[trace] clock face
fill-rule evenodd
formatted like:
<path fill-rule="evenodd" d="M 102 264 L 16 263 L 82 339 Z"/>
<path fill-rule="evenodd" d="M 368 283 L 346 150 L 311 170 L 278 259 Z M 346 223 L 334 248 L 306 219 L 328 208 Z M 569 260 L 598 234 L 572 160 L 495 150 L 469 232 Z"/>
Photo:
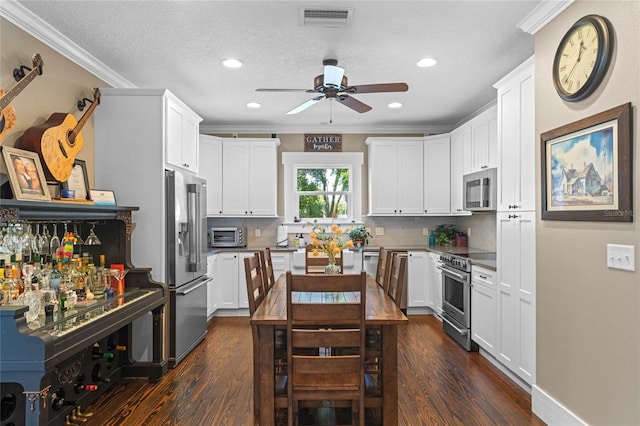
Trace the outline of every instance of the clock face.
<path fill-rule="evenodd" d="M 585 98 L 595 90 L 604 76 L 610 59 L 611 41 L 607 22 L 601 17 L 590 15 L 578 21 L 567 33 L 562 40 L 558 48 L 555 59 L 553 69 L 554 84 L 560 96 L 567 101 L 577 101 Z"/>

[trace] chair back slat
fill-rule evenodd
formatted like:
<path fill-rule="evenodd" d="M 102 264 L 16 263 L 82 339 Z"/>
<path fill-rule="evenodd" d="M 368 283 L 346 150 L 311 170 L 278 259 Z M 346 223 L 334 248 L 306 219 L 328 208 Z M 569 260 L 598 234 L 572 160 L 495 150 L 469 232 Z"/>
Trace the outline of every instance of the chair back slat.
<path fill-rule="evenodd" d="M 272 261 L 270 248 L 266 247 L 264 251 L 259 252 L 261 262 L 263 278 L 264 283 L 265 287 L 265 294 L 272 288 L 275 283 L 275 279 L 273 265 Z"/>
<path fill-rule="evenodd" d="M 265 290 L 263 280 L 263 276 L 259 253 L 254 253 L 254 256 L 248 257 L 244 259 L 245 269 L 245 273 L 249 307 L 250 315 L 252 315 L 265 297 Z"/>
<path fill-rule="evenodd" d="M 378 262 L 376 274 L 376 281 L 379 285 L 383 287 L 384 291 L 387 292 L 389 283 L 390 273 L 390 268 L 391 258 L 392 252 L 380 246 L 379 253 Z"/>
<path fill-rule="evenodd" d="M 388 294 L 398 306 L 402 301 L 402 296 L 405 278 L 407 257 L 398 253 L 394 253 L 392 257 L 389 283 Z"/>

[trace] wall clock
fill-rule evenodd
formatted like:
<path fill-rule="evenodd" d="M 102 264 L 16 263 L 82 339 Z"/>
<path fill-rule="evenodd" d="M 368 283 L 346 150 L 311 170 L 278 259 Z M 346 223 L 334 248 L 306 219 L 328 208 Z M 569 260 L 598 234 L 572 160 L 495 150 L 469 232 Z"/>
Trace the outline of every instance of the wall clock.
<path fill-rule="evenodd" d="M 613 36 L 610 24 L 605 18 L 597 15 L 589 15 L 580 19 L 570 28 L 561 41 L 556 52 L 552 71 L 554 85 L 560 97 L 566 101 L 575 102 L 587 98 L 599 85 L 605 76 L 613 51 Z"/>

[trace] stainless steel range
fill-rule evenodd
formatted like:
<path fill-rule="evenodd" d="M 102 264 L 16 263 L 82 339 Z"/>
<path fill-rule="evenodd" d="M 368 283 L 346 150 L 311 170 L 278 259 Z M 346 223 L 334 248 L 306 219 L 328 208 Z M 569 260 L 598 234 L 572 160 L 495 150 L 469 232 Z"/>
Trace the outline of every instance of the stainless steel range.
<path fill-rule="evenodd" d="M 469 351 L 478 351 L 478 345 L 471 340 L 471 334 L 470 330 L 471 324 L 471 262 L 465 257 L 446 253 L 440 256 L 441 266 L 438 268 L 441 270 L 443 279 L 442 299 L 443 317 L 443 330 Z"/>

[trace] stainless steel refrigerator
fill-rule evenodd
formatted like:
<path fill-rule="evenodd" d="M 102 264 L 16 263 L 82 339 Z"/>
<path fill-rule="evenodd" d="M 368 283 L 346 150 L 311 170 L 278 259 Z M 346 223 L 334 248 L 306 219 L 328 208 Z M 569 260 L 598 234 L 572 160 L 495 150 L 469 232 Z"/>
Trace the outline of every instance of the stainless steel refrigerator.
<path fill-rule="evenodd" d="M 166 281 L 170 291 L 170 303 L 169 310 L 170 334 L 169 367 L 174 367 L 204 339 L 207 329 L 207 285 L 210 280 L 207 274 L 206 203 L 206 181 L 193 175 L 165 169 L 166 213 Z"/>

